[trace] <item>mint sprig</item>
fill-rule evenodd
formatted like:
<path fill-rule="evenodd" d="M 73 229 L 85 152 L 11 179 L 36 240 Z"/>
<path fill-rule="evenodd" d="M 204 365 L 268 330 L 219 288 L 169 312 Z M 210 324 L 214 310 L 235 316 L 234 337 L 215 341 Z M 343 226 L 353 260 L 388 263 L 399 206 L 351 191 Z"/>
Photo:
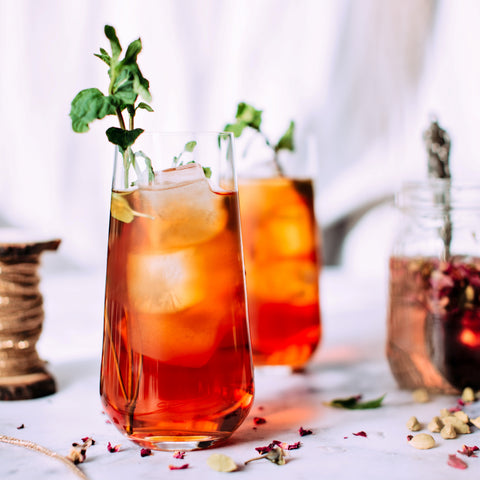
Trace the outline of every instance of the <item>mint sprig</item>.
<path fill-rule="evenodd" d="M 279 174 L 283 176 L 284 171 L 279 161 L 278 156 L 279 151 L 286 150 L 291 152 L 295 151 L 294 137 L 295 129 L 295 122 L 291 121 L 286 131 L 276 144 L 272 143 L 268 137 L 264 133 L 261 129 L 263 111 L 256 108 L 244 102 L 240 102 L 237 107 L 236 117 L 235 115 L 236 122 L 227 124 L 224 128 L 225 131 L 233 133 L 236 138 L 240 137 L 246 128 L 250 128 L 257 131 L 263 138 L 267 146 L 272 149 L 274 155 L 273 159 Z"/>
<path fill-rule="evenodd" d="M 323 403 L 327 406 L 346 409 L 355 410 L 372 409 L 381 407 L 383 401 L 386 395 L 386 393 L 380 397 L 372 400 L 366 401 L 361 401 L 362 396 L 361 395 L 344 398 L 338 398 L 328 402 Z"/>
<path fill-rule="evenodd" d="M 106 25 L 104 29 L 105 34 L 110 43 L 111 55 L 103 48 L 95 55 L 109 66 L 108 74 L 110 79 L 107 96 L 96 88 L 91 88 L 80 91 L 72 101 L 70 113 L 72 128 L 75 132 L 82 133 L 88 131 L 92 122 L 110 115 L 116 116 L 120 127 L 110 127 L 106 132 L 108 140 L 117 146 L 123 156 L 126 173 L 125 182 L 128 186 L 128 172 L 130 165 L 136 169 L 135 156 L 130 148 L 145 130 L 134 127 L 134 120 L 138 109 L 154 112 L 152 108 L 147 102 L 151 101 L 151 95 L 149 89 L 149 82 L 142 74 L 137 62 L 137 58 L 142 49 L 142 44 L 140 38 L 130 43 L 123 58 L 120 58 L 122 48 L 113 26 Z M 128 117 L 128 126 L 123 115 L 126 110 Z M 141 97 L 145 102 L 139 101 Z M 151 178 L 152 172 L 148 171 Z"/>

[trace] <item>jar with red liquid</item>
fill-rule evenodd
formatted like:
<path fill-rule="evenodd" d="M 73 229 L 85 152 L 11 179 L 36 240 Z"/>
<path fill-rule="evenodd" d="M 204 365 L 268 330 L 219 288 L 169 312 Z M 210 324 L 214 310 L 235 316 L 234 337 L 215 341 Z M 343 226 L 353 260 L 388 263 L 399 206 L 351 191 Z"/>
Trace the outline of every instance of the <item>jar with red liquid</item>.
<path fill-rule="evenodd" d="M 399 230 L 396 235 L 389 264 L 389 295 L 387 317 L 387 356 L 391 370 L 400 388 L 410 389 L 423 388 L 433 392 L 455 393 L 466 387 L 480 389 L 480 187 L 473 185 L 459 185 L 447 179 L 432 179 L 424 182 L 406 184 L 396 197 L 396 205 L 400 213 Z"/>

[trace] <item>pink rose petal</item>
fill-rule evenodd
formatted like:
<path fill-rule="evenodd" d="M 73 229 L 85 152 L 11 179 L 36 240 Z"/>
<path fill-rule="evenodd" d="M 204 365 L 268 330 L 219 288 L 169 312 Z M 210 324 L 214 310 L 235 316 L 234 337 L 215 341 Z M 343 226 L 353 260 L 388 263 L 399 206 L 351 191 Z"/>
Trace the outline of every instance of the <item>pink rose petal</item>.
<path fill-rule="evenodd" d="M 450 454 L 449 457 L 448 461 L 448 465 L 454 468 L 461 469 L 466 469 L 468 466 L 464 461 L 459 458 L 454 454 Z"/>

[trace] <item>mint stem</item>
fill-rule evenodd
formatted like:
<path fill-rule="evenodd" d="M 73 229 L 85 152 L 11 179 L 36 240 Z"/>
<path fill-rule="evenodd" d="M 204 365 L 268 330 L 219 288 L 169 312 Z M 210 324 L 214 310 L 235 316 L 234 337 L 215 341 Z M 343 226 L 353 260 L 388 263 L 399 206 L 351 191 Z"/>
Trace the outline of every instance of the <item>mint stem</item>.
<path fill-rule="evenodd" d="M 269 148 L 271 148 L 274 154 L 273 159 L 275 166 L 276 169 L 279 176 L 284 177 L 285 175 L 284 171 L 280 163 L 278 156 L 278 151 L 276 147 L 272 145 L 272 144 L 268 138 L 263 131 L 259 130 L 257 130 L 262 136 L 263 137 L 266 144 Z"/>
<path fill-rule="evenodd" d="M 275 151 L 273 159 L 274 161 L 275 166 L 279 175 L 279 176 L 284 177 L 285 175 L 285 173 L 279 161 L 278 156 L 278 152 Z"/>
<path fill-rule="evenodd" d="M 124 130 L 126 130 L 126 128 L 122 113 L 119 107 L 117 107 L 116 111 L 117 117 L 119 121 L 120 127 Z"/>

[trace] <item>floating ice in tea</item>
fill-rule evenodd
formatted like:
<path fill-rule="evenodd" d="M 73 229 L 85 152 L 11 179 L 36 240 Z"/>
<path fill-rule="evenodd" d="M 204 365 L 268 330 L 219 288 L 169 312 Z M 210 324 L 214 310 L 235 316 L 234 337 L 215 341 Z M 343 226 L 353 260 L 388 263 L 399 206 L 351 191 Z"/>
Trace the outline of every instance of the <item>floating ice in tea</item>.
<path fill-rule="evenodd" d="M 243 240 L 247 280 L 248 302 L 251 337 L 255 365 L 284 365 L 296 368 L 302 368 L 312 356 L 321 339 L 321 327 L 319 293 L 319 276 L 320 266 L 318 233 L 314 213 L 312 180 L 297 180 L 284 177 L 255 179 L 240 178 L 239 185 Z"/>
<path fill-rule="evenodd" d="M 104 350 L 102 363 L 101 392 L 105 408 L 115 425 L 139 443 L 160 448 L 185 448 L 174 442 L 183 443 L 188 448 L 208 445 L 226 439 L 246 416 L 252 403 L 253 388 L 248 330 L 246 320 L 245 297 L 236 192 L 213 192 L 200 166 L 193 164 L 156 175 L 156 184 L 136 188 L 126 192 L 118 192 L 136 214 L 130 223 L 111 216 L 106 289 Z"/>

